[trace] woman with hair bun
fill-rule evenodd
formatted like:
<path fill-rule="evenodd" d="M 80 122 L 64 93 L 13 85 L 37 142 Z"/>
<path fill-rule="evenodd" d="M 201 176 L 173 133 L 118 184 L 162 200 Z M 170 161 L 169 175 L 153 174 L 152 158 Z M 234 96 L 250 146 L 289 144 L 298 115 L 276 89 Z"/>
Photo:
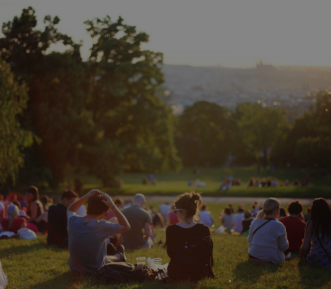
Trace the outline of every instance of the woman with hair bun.
<path fill-rule="evenodd" d="M 280 212 L 280 205 L 277 199 L 270 198 L 265 201 L 263 207 L 263 211 L 264 217 L 263 219 L 259 212 L 259 217 L 261 217 L 256 219 L 251 223 L 249 235 L 247 239 L 250 245 L 249 252 L 249 260 L 261 261 L 268 262 L 277 263 L 281 263 L 285 261 L 285 257 L 284 252 L 288 249 L 289 245 L 286 235 L 286 230 L 284 225 L 280 222 L 276 220 L 279 216 Z"/>
<path fill-rule="evenodd" d="M 174 211 L 178 217 L 179 223 L 169 226 L 166 231 L 166 236 L 167 252 L 170 259 L 168 268 L 169 278 L 175 278 L 174 273 L 178 276 L 178 272 L 183 272 L 187 268 L 182 268 L 183 266 L 174 261 L 178 249 L 180 244 L 181 244 L 189 238 L 205 237 L 210 238 L 210 230 L 206 225 L 200 224 L 194 221 L 194 216 L 198 213 L 198 208 L 202 205 L 201 196 L 199 193 L 192 192 L 188 193 L 185 193 L 179 196 L 175 202 Z M 211 256 L 211 263 L 213 263 L 212 258 L 212 253 Z"/>

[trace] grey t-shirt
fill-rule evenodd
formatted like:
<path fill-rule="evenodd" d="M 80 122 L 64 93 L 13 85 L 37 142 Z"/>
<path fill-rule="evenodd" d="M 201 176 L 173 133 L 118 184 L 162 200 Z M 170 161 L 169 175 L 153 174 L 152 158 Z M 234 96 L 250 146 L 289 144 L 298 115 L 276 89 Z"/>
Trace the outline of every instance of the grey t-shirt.
<path fill-rule="evenodd" d="M 143 233 L 142 229 L 144 228 L 146 223 L 152 223 L 151 218 L 149 213 L 143 209 L 136 205 L 131 205 L 131 206 L 122 210 L 123 214 L 127 219 L 132 228 L 127 232 L 123 233 L 122 237 L 122 241 L 125 247 L 132 249 L 138 248 L 144 245 L 146 241 L 143 237 Z"/>
<path fill-rule="evenodd" d="M 96 270 L 109 261 L 106 257 L 106 249 L 107 245 L 106 240 L 108 237 L 115 236 L 119 229 L 119 224 L 114 224 L 104 220 L 100 220 L 93 219 L 87 222 L 84 221 L 84 218 L 79 216 L 72 212 L 68 217 L 68 227 L 69 251 L 70 255 L 69 260 L 69 265 L 71 270 L 87 273 L 94 273 Z"/>

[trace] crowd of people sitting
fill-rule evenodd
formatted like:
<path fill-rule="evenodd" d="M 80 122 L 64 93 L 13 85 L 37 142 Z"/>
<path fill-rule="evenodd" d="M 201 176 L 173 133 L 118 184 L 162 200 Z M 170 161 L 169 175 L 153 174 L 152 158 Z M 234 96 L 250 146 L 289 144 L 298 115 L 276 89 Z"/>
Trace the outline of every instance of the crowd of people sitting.
<path fill-rule="evenodd" d="M 69 249 L 69 266 L 71 271 L 87 274 L 93 274 L 104 265 L 115 262 L 127 262 L 125 250 L 132 249 L 151 248 L 155 243 L 155 226 L 167 227 L 165 245 L 170 260 L 168 268 L 169 277 L 180 279 L 179 273 L 185 275 L 190 264 L 184 264 L 182 259 L 178 257 L 179 248 L 186 250 L 190 243 L 190 238 L 203 240 L 209 247 L 210 255 L 206 262 L 208 270 L 204 273 L 204 277 L 213 277 L 212 270 L 213 262 L 211 232 L 215 222 L 206 204 L 202 204 L 201 194 L 192 192 L 183 194 L 178 197 L 172 206 L 168 203 L 160 204 L 156 211 L 153 206 L 147 208 L 145 195 L 136 194 L 131 202 L 125 203 L 120 199 L 113 200 L 109 195 L 96 189 L 90 191 L 80 199 L 73 190 L 66 190 L 61 197 L 61 201 L 57 204 L 52 204 L 52 200 L 45 196 L 39 198 L 38 189 L 34 186 L 30 186 L 26 191 L 25 197 L 18 201 L 18 197 L 11 196 L 5 200 L 0 195 L 0 214 L 2 230 L 17 232 L 21 228 L 27 228 L 39 233 L 47 233 L 47 244 Z M 235 213 L 232 205 L 227 206 L 220 216 L 221 223 L 225 232 L 229 234 L 246 235 L 249 245 L 248 260 L 255 262 L 283 263 L 290 256 L 298 255 L 308 263 L 316 263 L 327 268 L 331 268 L 331 208 L 324 198 L 315 199 L 306 215 L 303 214 L 303 206 L 298 200 L 292 201 L 287 208 L 288 214 L 280 207 L 280 203 L 274 198 L 268 198 L 262 206 L 257 203 L 253 203 L 250 210 L 246 210 L 244 206 L 239 206 Z M 85 204 L 87 209 L 83 215 L 77 213 Z"/>
<path fill-rule="evenodd" d="M 306 175 L 300 183 L 298 179 L 296 179 L 291 183 L 287 178 L 284 182 L 280 181 L 275 177 L 274 178 L 268 177 L 258 178 L 252 177 L 250 178 L 248 183 L 248 187 L 274 187 L 283 186 L 287 187 L 292 185 L 293 186 L 300 186 L 304 187 L 308 185 L 309 183 L 309 174 L 306 174 Z"/>

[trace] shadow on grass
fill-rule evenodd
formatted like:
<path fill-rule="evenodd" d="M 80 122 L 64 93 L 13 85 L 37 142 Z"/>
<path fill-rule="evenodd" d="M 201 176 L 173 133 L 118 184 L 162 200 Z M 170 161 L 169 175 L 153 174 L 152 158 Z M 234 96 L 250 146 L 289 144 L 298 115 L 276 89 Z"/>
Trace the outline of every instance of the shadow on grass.
<path fill-rule="evenodd" d="M 299 262 L 298 267 L 301 281 L 300 282 L 302 286 L 302 287 L 309 288 L 315 288 L 324 287 L 330 282 L 331 278 L 331 274 L 330 269 L 328 269 L 315 265 Z"/>
<path fill-rule="evenodd" d="M 20 255 L 36 251 L 38 251 L 46 249 L 51 250 L 56 253 L 67 249 L 62 249 L 55 246 L 50 246 L 43 242 L 41 243 L 39 243 L 15 246 L 14 247 L 2 248 L 0 251 L 0 259 L 3 258 L 7 257 L 10 254 L 15 254 Z"/>
<path fill-rule="evenodd" d="M 149 281 L 138 283 L 139 282 L 116 283 L 106 283 L 104 279 L 98 279 L 93 276 L 83 276 L 78 277 L 69 271 L 62 274 L 58 275 L 51 279 L 46 280 L 30 287 L 30 289 L 63 288 L 82 288 L 80 287 L 89 288 L 91 287 L 96 288 L 112 288 L 116 289 L 125 288 L 131 288 L 130 285 L 132 285 L 132 288 L 139 289 L 156 289 L 154 288 L 163 289 L 169 289 L 167 288 L 176 289 L 194 289 L 199 285 L 195 284 L 186 282 L 182 283 L 170 283 L 166 284 L 156 281 Z"/>
<path fill-rule="evenodd" d="M 244 262 L 238 263 L 233 272 L 238 280 L 240 280 L 246 283 L 253 284 L 258 282 L 261 276 L 267 274 L 272 273 L 276 273 L 279 268 L 278 264 L 265 263 L 261 263 L 252 261 L 246 261 Z"/>
<path fill-rule="evenodd" d="M 90 277 L 78 278 L 73 275 L 72 272 L 69 271 L 62 274 L 58 275 L 51 279 L 48 279 L 44 281 L 30 287 L 29 288 L 37 289 L 46 288 L 79 288 L 82 284 L 86 283 L 92 279 L 94 278 Z"/>

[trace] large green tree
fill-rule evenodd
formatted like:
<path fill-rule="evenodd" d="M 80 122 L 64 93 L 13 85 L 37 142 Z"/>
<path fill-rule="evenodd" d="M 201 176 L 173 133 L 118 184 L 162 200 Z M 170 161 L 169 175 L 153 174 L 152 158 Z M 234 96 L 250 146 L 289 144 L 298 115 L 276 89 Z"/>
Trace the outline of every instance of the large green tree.
<path fill-rule="evenodd" d="M 147 33 L 137 31 L 136 27 L 125 24 L 120 16 L 114 23 L 109 16 L 102 18 L 84 22 L 88 26 L 87 30 L 95 41 L 91 51 L 89 66 L 89 70 L 91 82 L 89 97 L 87 101 L 87 107 L 93 114 L 93 120 L 96 124 L 96 129 L 103 145 L 102 154 L 97 155 L 88 150 L 85 156 L 90 173 L 97 175 L 106 184 L 111 184 L 116 173 L 120 170 L 127 169 L 156 172 L 171 169 L 176 169 L 180 167 L 180 161 L 176 153 L 173 136 L 173 117 L 171 111 L 161 100 L 162 91 L 159 86 L 164 82 L 161 66 L 163 59 L 162 53 L 141 49 L 141 45 L 149 41 Z"/>
<path fill-rule="evenodd" d="M 199 101 L 186 108 L 183 113 L 179 118 L 177 144 L 178 142 L 179 151 L 185 165 L 206 165 L 207 163 L 211 166 L 217 166 L 224 163 L 232 150 L 234 136 L 233 132 L 235 125 L 231 119 L 231 113 L 225 108 L 213 103 L 205 101 Z"/>
<path fill-rule="evenodd" d="M 28 96 L 27 92 L 27 88 L 25 84 L 19 84 L 14 78 L 14 76 L 6 62 L 0 60 L 0 184 L 4 184 L 6 181 L 15 182 L 19 168 L 24 165 L 23 155 L 22 150 L 32 144 L 33 138 L 32 133 L 22 128 L 18 120 L 18 116 L 23 114 L 23 110 L 26 108 Z"/>
<path fill-rule="evenodd" d="M 330 165 L 330 161 L 329 157 L 331 148 L 331 95 L 329 91 L 320 91 L 316 96 L 316 106 L 302 116 L 296 119 L 294 124 L 286 136 L 285 141 L 279 142 L 273 155 L 273 159 L 280 164 L 290 163 L 291 165 L 310 166 L 319 166 L 326 167 Z"/>
<path fill-rule="evenodd" d="M 270 152 L 274 147 L 277 141 L 286 137 L 287 130 L 289 125 L 285 117 L 285 111 L 269 107 L 263 107 L 258 104 L 244 103 L 237 105 L 235 113 L 239 130 L 242 140 L 245 145 L 255 157 L 259 164 L 262 157 L 262 164 L 267 165 L 269 161 Z"/>
<path fill-rule="evenodd" d="M 57 17 L 45 16 L 44 21 L 44 30 L 36 29 L 37 21 L 35 10 L 31 7 L 22 10 L 20 17 L 15 16 L 13 20 L 3 24 L 2 29 L 4 36 L 0 41 L 1 58 L 11 65 L 17 79 L 24 80 L 29 88 L 29 97 L 26 109 L 20 120 L 22 126 L 32 131 L 42 139 L 41 143 L 34 143 L 32 147 L 24 151 L 26 167 L 21 169 L 19 176 L 22 183 L 34 183 L 39 184 L 45 182 L 55 185 L 64 178 L 64 167 L 75 158 L 76 154 L 75 148 L 80 145 L 77 139 L 81 137 L 81 130 L 85 130 L 86 124 L 80 120 L 86 119 L 82 106 L 84 107 L 84 93 L 82 93 L 83 69 L 79 49 L 80 45 L 73 42 L 71 38 L 57 31 L 56 27 L 61 19 Z M 51 45 L 60 42 L 69 47 L 68 51 L 64 53 L 56 53 L 46 54 Z"/>

